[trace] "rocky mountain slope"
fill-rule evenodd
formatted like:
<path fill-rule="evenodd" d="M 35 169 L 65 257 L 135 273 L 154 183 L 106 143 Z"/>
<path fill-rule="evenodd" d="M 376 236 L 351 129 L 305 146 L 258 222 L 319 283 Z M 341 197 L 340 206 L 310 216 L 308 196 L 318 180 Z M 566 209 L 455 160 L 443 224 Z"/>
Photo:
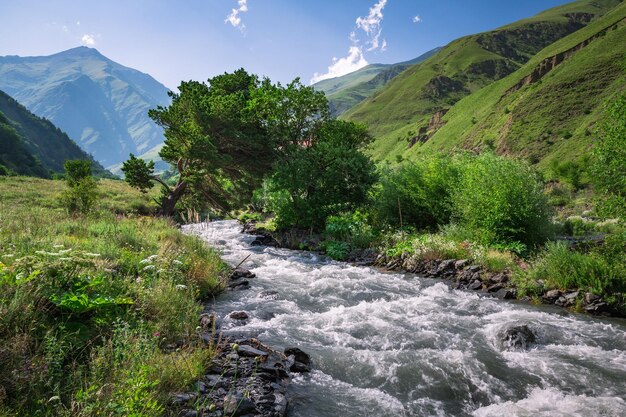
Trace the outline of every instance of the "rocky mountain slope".
<path fill-rule="evenodd" d="M 0 88 L 38 116 L 47 118 L 63 130 L 85 150 L 105 166 L 109 167 L 126 160 L 131 152 L 139 155 L 149 152 L 164 141 L 162 130 L 147 115 L 148 109 L 169 104 L 168 89 L 148 75 L 116 63 L 100 54 L 95 48 L 79 47 L 49 56 L 34 57 L 0 56 Z"/>
<path fill-rule="evenodd" d="M 533 17 L 516 22 L 491 31 L 468 36 L 455 40 L 425 61 L 409 68 L 376 93 L 342 115 L 345 119 L 366 123 L 377 140 L 370 151 L 376 159 L 389 159 L 406 152 L 408 142 L 420 142 L 431 135 L 446 112 L 460 100 L 523 68 L 535 55 L 545 48 L 592 23 L 620 4 L 621 0 L 582 0 L 548 10 Z"/>
<path fill-rule="evenodd" d="M 86 153 L 62 131 L 47 120 L 34 115 L 8 95 L 0 91 L 0 174 L 14 173 L 47 178 L 54 173 L 63 173 L 63 164 L 68 159 L 79 159 L 94 160 Z M 101 176 L 111 175 L 103 169 L 96 161 L 93 165 L 94 174 Z"/>

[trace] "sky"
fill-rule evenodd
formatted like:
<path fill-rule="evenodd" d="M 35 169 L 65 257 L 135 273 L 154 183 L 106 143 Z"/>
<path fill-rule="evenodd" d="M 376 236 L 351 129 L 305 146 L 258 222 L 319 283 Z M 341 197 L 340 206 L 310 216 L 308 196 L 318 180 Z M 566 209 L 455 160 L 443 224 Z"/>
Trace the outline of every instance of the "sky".
<path fill-rule="evenodd" d="M 279 0 L 118 0 L 95 1 L 74 0 L 0 0 L 0 55 L 38 56 L 51 54 L 82 45 L 96 48 L 104 55 L 121 64 L 148 73 L 171 89 L 175 89 L 181 81 L 192 80 L 204 81 L 213 76 L 243 67 L 248 71 L 286 84 L 298 76 L 305 84 L 342 75 L 371 63 L 396 63 L 412 59 L 432 49 L 465 35 L 490 30 L 568 1 L 560 0 Z"/>

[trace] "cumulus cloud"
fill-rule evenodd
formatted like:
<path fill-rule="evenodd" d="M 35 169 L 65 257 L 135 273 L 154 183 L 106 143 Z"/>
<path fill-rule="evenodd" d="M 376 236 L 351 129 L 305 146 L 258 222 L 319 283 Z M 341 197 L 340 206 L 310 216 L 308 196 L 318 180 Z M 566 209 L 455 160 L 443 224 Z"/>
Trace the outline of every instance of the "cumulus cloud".
<path fill-rule="evenodd" d="M 81 39 L 82 43 L 87 46 L 95 46 L 96 43 L 95 38 L 93 35 L 89 34 L 84 34 Z"/>
<path fill-rule="evenodd" d="M 417 15 L 413 17 L 412 21 L 415 23 L 419 23 L 423 20 L 422 19 L 419 15 Z"/>
<path fill-rule="evenodd" d="M 238 0 L 238 8 L 233 8 L 231 12 L 225 20 L 225 23 L 230 23 L 234 27 L 244 31 L 245 25 L 243 24 L 241 19 L 240 14 L 248 11 L 247 0 Z"/>
<path fill-rule="evenodd" d="M 369 38 L 367 42 L 370 46 L 367 50 L 372 51 L 379 48 L 379 40 L 382 33 L 382 29 L 381 25 L 383 18 L 383 10 L 388 0 L 379 0 L 375 5 L 370 8 L 368 16 L 364 17 L 358 17 L 356 20 L 356 27 L 364 31 Z"/>
<path fill-rule="evenodd" d="M 357 46 L 350 46 L 348 56 L 341 58 L 333 58 L 333 64 L 328 67 L 328 71 L 323 74 L 315 73 L 310 82 L 313 84 L 323 80 L 338 77 L 355 71 L 368 65 L 368 63 L 363 55 L 362 49 Z"/>
<path fill-rule="evenodd" d="M 364 17 L 357 17 L 356 22 L 356 28 L 350 32 L 349 39 L 351 43 L 347 56 L 342 58 L 333 58 L 333 63 L 328 67 L 328 71 L 323 74 L 315 73 L 309 83 L 314 84 L 322 80 L 338 77 L 355 71 L 368 65 L 368 62 L 364 55 L 364 46 L 367 53 L 375 50 L 379 50 L 384 52 L 387 48 L 387 40 L 381 38 L 382 32 L 383 10 L 386 5 L 388 0 L 378 0 L 369 10 L 369 14 Z M 359 35 L 359 30 L 364 33 L 364 40 Z"/>

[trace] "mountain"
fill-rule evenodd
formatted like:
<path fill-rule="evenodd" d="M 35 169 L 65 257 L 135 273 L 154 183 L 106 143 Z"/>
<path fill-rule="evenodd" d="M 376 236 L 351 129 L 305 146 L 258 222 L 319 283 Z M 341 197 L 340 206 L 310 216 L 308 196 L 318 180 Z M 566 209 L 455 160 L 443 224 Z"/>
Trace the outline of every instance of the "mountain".
<path fill-rule="evenodd" d="M 130 152 L 141 155 L 160 145 L 164 141 L 163 132 L 147 115 L 148 109 L 169 105 L 168 89 L 148 75 L 116 63 L 100 54 L 95 48 L 79 47 L 48 56 L 32 57 L 0 56 L 0 88 L 25 106 L 32 112 L 51 121 L 63 130 L 85 150 L 106 167 L 110 167 L 127 159 Z"/>
<path fill-rule="evenodd" d="M 338 116 L 364 100 L 386 84 L 403 71 L 415 64 L 424 61 L 442 48 L 436 48 L 418 57 L 411 60 L 395 64 L 372 64 L 353 72 L 343 76 L 321 81 L 313 85 L 316 90 L 324 92 L 328 98 L 331 112 L 334 116 Z"/>
<path fill-rule="evenodd" d="M 93 161 L 93 173 L 98 176 L 111 176 L 101 165 L 96 162 L 63 132 L 49 121 L 34 115 L 23 106 L 0 90 L 0 174 L 12 172 L 22 175 L 42 177 L 49 177 L 51 173 L 60 173 L 64 171 L 63 164 L 68 159 L 83 159 Z"/>
<path fill-rule="evenodd" d="M 491 148 L 499 153 L 523 157 L 550 175 L 553 167 L 565 163 L 577 163 L 582 169 L 594 139 L 597 123 L 602 119 L 606 104 L 620 94 L 626 94 L 626 3 L 622 3 L 613 10 L 584 28 L 558 41 L 541 51 L 516 72 L 457 102 L 422 139 L 411 146 L 405 142 L 398 149 L 403 157 L 414 158 L 421 153 L 441 151 L 457 148 L 476 150 Z"/>
<path fill-rule="evenodd" d="M 464 37 L 453 41 L 424 62 L 411 66 L 374 94 L 342 115 L 346 119 L 367 124 L 372 134 L 377 138 L 371 149 L 372 156 L 377 159 L 387 159 L 404 152 L 407 146 L 407 140 L 424 141 L 423 134 L 437 126 L 446 111 L 461 99 L 505 77 L 521 68 L 542 49 L 590 24 L 621 3 L 621 0 L 582 0 L 548 10 L 530 18 L 521 20 L 494 30 Z"/>

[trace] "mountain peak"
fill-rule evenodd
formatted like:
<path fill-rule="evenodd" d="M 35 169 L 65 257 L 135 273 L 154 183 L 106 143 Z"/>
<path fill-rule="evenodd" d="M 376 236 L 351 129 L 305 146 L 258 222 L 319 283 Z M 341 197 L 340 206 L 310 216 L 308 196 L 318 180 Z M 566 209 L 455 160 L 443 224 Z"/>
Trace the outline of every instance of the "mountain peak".
<path fill-rule="evenodd" d="M 79 46 L 74 48 L 73 48 L 60 52 L 54 55 L 67 56 L 88 57 L 92 57 L 105 58 L 96 48 L 92 48 L 85 46 Z"/>

